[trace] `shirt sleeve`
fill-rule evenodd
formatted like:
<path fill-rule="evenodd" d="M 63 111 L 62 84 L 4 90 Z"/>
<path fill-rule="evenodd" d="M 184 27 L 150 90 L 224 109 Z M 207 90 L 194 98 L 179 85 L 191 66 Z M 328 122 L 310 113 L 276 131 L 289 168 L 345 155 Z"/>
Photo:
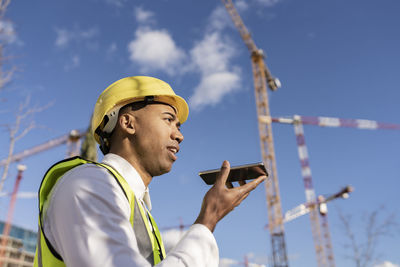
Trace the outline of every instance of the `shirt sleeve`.
<path fill-rule="evenodd" d="M 82 267 L 98 266 L 111 267 L 122 266 L 147 267 L 151 266 L 140 253 L 134 232 L 129 221 L 130 213 L 130 206 L 122 190 L 112 175 L 102 168 L 94 165 L 85 165 L 68 172 L 56 185 L 52 193 L 49 206 L 43 220 L 45 234 L 54 248 L 61 256 L 67 266 Z M 218 249 L 214 236 L 205 226 L 197 224 L 191 227 L 183 238 L 158 266 L 163 267 L 206 267 L 218 267 Z"/>
<path fill-rule="evenodd" d="M 205 226 L 201 224 L 193 224 L 183 237 L 173 249 L 169 252 L 164 260 L 157 265 L 161 267 L 179 266 L 194 267 L 201 267 L 205 266 L 210 267 L 218 267 L 219 261 L 219 253 L 216 241 L 210 230 Z"/>

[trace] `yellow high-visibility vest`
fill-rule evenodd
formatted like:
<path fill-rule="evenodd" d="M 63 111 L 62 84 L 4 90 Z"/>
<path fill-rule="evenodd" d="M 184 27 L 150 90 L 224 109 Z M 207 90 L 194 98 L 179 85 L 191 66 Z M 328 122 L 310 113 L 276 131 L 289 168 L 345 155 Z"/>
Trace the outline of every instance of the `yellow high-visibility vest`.
<path fill-rule="evenodd" d="M 105 168 L 116 180 L 121 187 L 126 196 L 131 208 L 130 220 L 136 236 L 140 253 L 144 256 L 149 263 L 153 266 L 157 264 L 165 258 L 165 251 L 159 230 L 153 218 L 149 212 L 144 210 L 143 206 L 139 203 L 130 187 L 124 178 L 118 172 L 108 165 L 89 161 L 79 157 L 74 157 L 59 162 L 53 165 L 46 173 L 39 189 L 39 226 L 38 239 L 35 256 L 34 267 L 57 267 L 66 266 L 62 258 L 52 246 L 43 231 L 42 218 L 44 205 L 51 197 L 51 190 L 59 179 L 68 171 L 78 166 L 85 164 L 93 164 Z"/>

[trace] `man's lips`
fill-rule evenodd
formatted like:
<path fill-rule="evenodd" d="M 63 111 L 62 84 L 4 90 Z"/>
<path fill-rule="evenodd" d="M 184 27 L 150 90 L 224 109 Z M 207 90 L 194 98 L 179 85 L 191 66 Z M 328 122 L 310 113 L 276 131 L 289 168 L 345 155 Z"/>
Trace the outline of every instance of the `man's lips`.
<path fill-rule="evenodd" d="M 167 149 L 170 153 L 169 153 L 174 161 L 178 158 L 177 157 L 176 155 L 179 151 L 179 146 L 168 146 Z"/>

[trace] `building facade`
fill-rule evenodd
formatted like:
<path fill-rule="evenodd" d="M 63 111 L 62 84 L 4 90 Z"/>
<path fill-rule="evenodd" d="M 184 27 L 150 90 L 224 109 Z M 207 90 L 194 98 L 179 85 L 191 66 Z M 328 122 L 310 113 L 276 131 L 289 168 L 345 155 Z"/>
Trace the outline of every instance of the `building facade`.
<path fill-rule="evenodd" d="M 7 241 L 5 247 L 0 247 L 0 251 L 2 250 L 3 255 L 0 259 L 1 265 L 0 267 L 32 267 L 34 259 L 36 244 L 37 237 L 37 233 L 31 230 L 26 229 L 12 225 L 9 236 Z M 5 223 L 0 221 L 0 233 L 2 233 L 4 228 Z M 3 235 L 0 235 L 0 246 L 3 242 Z"/>

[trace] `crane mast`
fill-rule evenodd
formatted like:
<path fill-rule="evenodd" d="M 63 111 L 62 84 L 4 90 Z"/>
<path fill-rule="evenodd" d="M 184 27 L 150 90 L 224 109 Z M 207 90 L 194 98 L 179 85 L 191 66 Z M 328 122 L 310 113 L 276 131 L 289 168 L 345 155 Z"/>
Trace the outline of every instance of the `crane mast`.
<path fill-rule="evenodd" d="M 268 227 L 271 235 L 272 257 L 274 267 L 287 267 L 288 263 L 284 233 L 282 212 L 277 172 L 275 153 L 272 133 L 271 120 L 260 120 L 259 118 L 258 122 L 261 148 L 262 158 L 265 165 L 270 171 L 269 180 L 265 183 L 269 222 Z M 267 90 L 267 84 L 273 92 L 280 86 L 279 80 L 274 78 L 269 71 L 265 64 L 263 51 L 258 49 L 231 0 L 222 0 L 225 6 L 249 51 L 251 56 L 257 112 L 258 118 L 266 117 L 270 118 L 270 114 Z"/>
<path fill-rule="evenodd" d="M 262 117 L 261 119 L 265 121 L 270 120 L 274 122 L 289 124 L 293 124 L 295 131 L 299 157 L 301 166 L 307 204 L 297 208 L 300 212 L 296 214 L 296 210 L 289 214 L 285 219 L 294 218 L 297 214 L 304 213 L 305 209 L 303 207 L 307 207 L 308 212 L 310 213 L 311 227 L 316 253 L 318 266 L 323 267 L 327 266 L 331 267 L 335 266 L 334 256 L 333 251 L 327 216 L 327 210 L 322 209 L 326 202 L 341 195 L 351 192 L 349 188 L 344 191 L 332 196 L 326 200 L 317 200 L 313 186 L 312 181 L 311 171 L 308 158 L 308 154 L 304 136 L 303 124 L 315 125 L 322 127 L 342 127 L 355 128 L 365 130 L 378 130 L 382 129 L 389 130 L 400 130 L 400 124 L 390 124 L 371 120 L 359 119 L 348 119 L 329 117 L 312 117 L 295 115 L 293 118 L 278 118 Z M 318 217 L 317 206 L 319 202 L 319 213 L 320 217 Z"/>
<path fill-rule="evenodd" d="M 9 238 L 9 234 L 11 230 L 13 213 L 14 213 L 14 209 L 16 201 L 17 194 L 22 177 L 23 172 L 27 169 L 25 165 L 18 165 L 18 172 L 16 180 L 12 194 L 6 220 L 3 231 L 2 236 L 2 238 L 0 246 L 0 266 L 3 266 L 3 262 L 5 253 L 7 248 L 7 243 Z"/>
<path fill-rule="evenodd" d="M 314 242 L 318 267 L 334 267 L 335 265 L 328 225 L 326 218 L 320 223 L 319 218 L 317 200 L 312 180 L 311 169 L 309 163 L 308 152 L 305 140 L 303 127 L 299 116 L 294 116 L 294 123 L 293 123 L 295 132 L 298 151 L 303 179 L 307 204 L 310 208 L 310 217 L 312 234 Z"/>

